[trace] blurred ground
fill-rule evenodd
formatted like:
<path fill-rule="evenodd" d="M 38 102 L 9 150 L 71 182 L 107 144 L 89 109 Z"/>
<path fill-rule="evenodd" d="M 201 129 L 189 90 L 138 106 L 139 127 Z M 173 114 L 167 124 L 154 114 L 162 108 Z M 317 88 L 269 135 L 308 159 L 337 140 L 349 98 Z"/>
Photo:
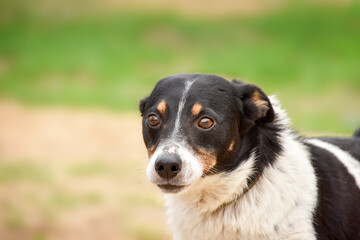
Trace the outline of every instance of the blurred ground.
<path fill-rule="evenodd" d="M 147 180 L 145 175 L 146 153 L 141 137 L 140 116 L 133 114 L 119 114 L 98 110 L 87 111 L 81 109 L 25 107 L 17 103 L 1 101 L 0 109 L 0 239 L 16 240 L 41 239 L 77 240 L 82 239 L 169 239 L 170 237 L 165 218 L 165 211 L 162 206 L 162 195 Z"/>
<path fill-rule="evenodd" d="M 43 107 L 25 106 L 17 102 L 2 100 L 0 106 L 0 239 L 17 240 L 57 239 L 61 240 L 96 239 L 112 240 L 151 239 L 171 239 L 171 234 L 166 223 L 165 210 L 161 193 L 147 181 L 145 171 L 147 157 L 141 134 L 141 117 L 133 112 L 125 113 L 113 112 L 99 109 L 94 110 L 64 107 Z M 320 133 L 306 132 L 307 135 L 315 135 Z"/>

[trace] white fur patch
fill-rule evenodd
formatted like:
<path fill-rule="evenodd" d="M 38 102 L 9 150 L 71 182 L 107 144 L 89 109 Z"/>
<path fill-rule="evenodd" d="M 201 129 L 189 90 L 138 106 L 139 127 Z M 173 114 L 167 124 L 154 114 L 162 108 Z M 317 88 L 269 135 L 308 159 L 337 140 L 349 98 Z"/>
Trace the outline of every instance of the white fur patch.
<path fill-rule="evenodd" d="M 190 89 L 190 88 L 194 82 L 195 81 L 187 81 L 185 84 L 185 88 L 181 99 L 179 103 L 178 109 L 176 117 L 174 130 L 171 136 L 171 139 L 173 139 L 177 137 L 179 131 L 180 125 L 180 120 L 183 109 L 186 101 L 187 95 Z"/>
<path fill-rule="evenodd" d="M 178 181 L 176 182 L 170 182 L 168 183 L 183 185 L 188 185 L 192 184 L 201 178 L 203 172 L 200 162 L 195 155 L 191 152 L 190 147 L 187 147 L 186 143 L 182 142 L 178 143 L 170 142 L 165 142 L 158 147 L 151 158 L 148 164 L 147 169 L 147 174 L 148 178 L 152 183 L 157 184 L 163 184 L 169 182 L 164 182 L 164 179 L 160 178 L 155 170 L 155 163 L 158 157 L 164 154 L 178 154 L 182 162 L 182 168 L 179 176 L 169 181 Z"/>
<path fill-rule="evenodd" d="M 359 161 L 358 161 L 348 153 L 344 151 L 337 146 L 320 140 L 318 139 L 308 139 L 307 142 L 316 146 L 324 149 L 335 155 L 338 160 L 345 166 L 347 170 L 354 178 L 358 187 L 360 188 L 360 165 Z"/>
<path fill-rule="evenodd" d="M 174 233 L 174 239 L 235 239 L 258 240 L 266 239 L 279 240 L 285 239 L 302 240 L 316 240 L 312 222 L 313 212 L 317 203 L 317 190 L 315 173 L 310 161 L 309 154 L 305 146 L 296 140 L 290 131 L 284 130 L 281 136 L 281 140 L 285 151 L 278 157 L 273 165 L 266 168 L 257 182 L 245 195 L 241 196 L 247 184 L 247 178 L 252 174 L 256 159 L 254 153 L 250 158 L 239 165 L 234 171 L 210 176 L 202 179 L 178 194 L 170 194 L 165 196 L 169 217 L 168 221 Z M 287 126 L 286 114 L 280 107 L 277 101 L 271 96 L 277 116 L 276 121 Z"/>

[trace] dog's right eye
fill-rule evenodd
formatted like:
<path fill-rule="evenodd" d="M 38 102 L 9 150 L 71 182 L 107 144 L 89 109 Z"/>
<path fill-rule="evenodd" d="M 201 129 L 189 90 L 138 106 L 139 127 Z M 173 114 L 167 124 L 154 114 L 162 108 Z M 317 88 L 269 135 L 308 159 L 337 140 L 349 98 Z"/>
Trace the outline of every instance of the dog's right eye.
<path fill-rule="evenodd" d="M 160 123 L 160 119 L 154 114 L 150 115 L 148 117 L 148 123 L 153 127 L 155 127 L 159 125 Z"/>
<path fill-rule="evenodd" d="M 203 118 L 198 122 L 198 126 L 203 129 L 207 129 L 211 128 L 214 124 L 214 121 L 212 119 L 205 117 Z"/>

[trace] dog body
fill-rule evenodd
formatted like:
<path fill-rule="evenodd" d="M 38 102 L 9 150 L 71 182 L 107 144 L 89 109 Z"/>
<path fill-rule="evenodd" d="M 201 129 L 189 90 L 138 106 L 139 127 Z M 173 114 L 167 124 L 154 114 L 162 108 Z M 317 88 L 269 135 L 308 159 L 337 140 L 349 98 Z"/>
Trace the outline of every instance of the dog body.
<path fill-rule="evenodd" d="M 140 110 L 143 116 L 143 134 L 150 158 L 147 170 L 148 178 L 165 193 L 168 221 L 174 233 L 174 239 L 244 239 L 251 240 L 272 239 L 276 240 L 287 239 L 360 239 L 360 161 L 360 134 L 356 133 L 353 138 L 343 139 L 328 138 L 312 139 L 303 139 L 291 130 L 286 114 L 274 97 L 268 98 L 262 90 L 256 86 L 237 82 L 229 82 L 215 75 L 201 74 L 179 74 L 165 78 L 158 83 L 149 97 L 140 101 Z"/>

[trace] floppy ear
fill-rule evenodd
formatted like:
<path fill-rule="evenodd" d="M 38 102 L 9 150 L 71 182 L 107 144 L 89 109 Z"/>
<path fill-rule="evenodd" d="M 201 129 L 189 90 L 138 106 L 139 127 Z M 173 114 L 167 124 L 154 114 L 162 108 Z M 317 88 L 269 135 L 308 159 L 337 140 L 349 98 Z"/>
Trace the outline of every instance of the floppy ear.
<path fill-rule="evenodd" d="M 145 109 L 146 104 L 149 97 L 146 97 L 144 98 L 139 101 L 139 109 L 141 113 L 141 116 L 143 116 Z"/>
<path fill-rule="evenodd" d="M 236 91 L 236 96 L 238 97 L 239 105 L 241 109 L 242 114 L 245 118 L 244 120 L 246 125 L 250 127 L 256 123 L 270 123 L 274 121 L 275 115 L 273 108 L 269 99 L 265 93 L 258 87 L 254 85 L 250 84 L 245 84 L 237 81 L 233 81 L 234 86 Z"/>

